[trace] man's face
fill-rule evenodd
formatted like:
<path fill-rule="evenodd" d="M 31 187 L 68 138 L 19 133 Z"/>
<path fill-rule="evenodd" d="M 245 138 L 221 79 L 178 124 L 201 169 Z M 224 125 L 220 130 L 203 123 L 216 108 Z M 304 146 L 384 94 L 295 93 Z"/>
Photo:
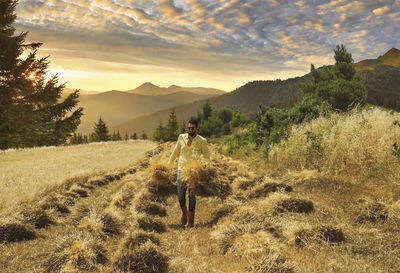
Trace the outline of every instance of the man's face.
<path fill-rule="evenodd" d="M 194 136 L 196 134 L 197 130 L 197 126 L 195 124 L 189 123 L 188 122 L 187 129 L 188 133 L 190 136 Z"/>

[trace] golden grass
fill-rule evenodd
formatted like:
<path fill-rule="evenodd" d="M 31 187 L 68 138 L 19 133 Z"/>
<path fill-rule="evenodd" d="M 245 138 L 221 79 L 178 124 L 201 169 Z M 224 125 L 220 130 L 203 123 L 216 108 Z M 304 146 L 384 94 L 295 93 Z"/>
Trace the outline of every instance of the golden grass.
<path fill-rule="evenodd" d="M 140 246 L 133 250 L 126 248 L 122 248 L 119 252 L 115 258 L 113 263 L 113 267 L 125 272 L 150 273 L 168 273 L 168 266 L 169 258 L 162 254 L 154 243 L 148 241 Z"/>
<path fill-rule="evenodd" d="M 394 125 L 395 120 L 400 120 L 400 113 L 393 113 L 375 108 L 371 108 L 361 111 L 355 110 L 347 114 L 332 114 L 330 118 L 321 117 L 310 122 L 291 127 L 289 138 L 271 147 L 268 160 L 277 167 L 300 169 L 321 169 L 325 174 L 340 175 L 354 179 L 367 179 L 371 178 L 384 179 L 397 185 L 400 180 L 400 160 L 392 155 L 393 143 L 400 141 L 400 128 Z"/>
<path fill-rule="evenodd" d="M 13 222 L 9 222 L 9 223 L 0 224 L 0 243 L 4 243 L 17 242 L 23 241 L 32 240 L 37 238 L 36 232 L 29 225 L 25 225 L 20 223 Z"/>
<path fill-rule="evenodd" d="M 173 175 L 171 171 L 167 165 L 159 161 L 154 161 L 156 162 L 151 163 L 149 167 L 149 180 L 146 184 L 148 191 L 160 197 L 166 197 L 176 193 L 176 186 L 173 182 Z"/>
<path fill-rule="evenodd" d="M 78 145 L 63 147 L 50 147 L 15 150 L 8 150 L 0 152 L 0 173 L 2 174 L 0 184 L 0 209 L 7 209 L 12 210 L 19 202 L 32 200 L 36 196 L 50 187 L 61 184 L 69 178 L 78 176 L 91 175 L 97 173 L 130 166 L 147 151 L 155 147 L 156 143 L 149 141 L 122 141 L 118 142 L 96 143 L 84 145 Z"/>
<path fill-rule="evenodd" d="M 188 184 L 193 194 L 197 196 L 216 196 L 222 198 L 226 197 L 232 193 L 232 190 L 229 183 L 221 176 L 218 177 L 216 173 L 216 169 L 211 167 L 206 167 L 201 163 L 197 161 L 187 162 L 184 169 L 182 179 Z"/>

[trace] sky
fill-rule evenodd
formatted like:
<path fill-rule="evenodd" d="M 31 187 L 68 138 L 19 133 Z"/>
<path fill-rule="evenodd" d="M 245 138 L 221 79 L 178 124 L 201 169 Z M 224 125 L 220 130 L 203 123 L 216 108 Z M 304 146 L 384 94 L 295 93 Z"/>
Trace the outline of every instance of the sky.
<path fill-rule="evenodd" d="M 67 87 L 100 91 L 133 89 L 145 82 L 151 82 L 161 87 L 167 87 L 174 84 L 189 87 L 210 87 L 231 91 L 250 81 L 284 79 L 303 75 L 309 71 L 311 62 L 317 66 L 334 64 L 333 51 L 337 44 L 344 44 L 356 61 L 378 57 L 394 47 L 400 48 L 400 0 L 370 0 L 360 1 L 338 0 L 317 1 L 239 0 L 19 0 L 15 25 L 18 31 L 29 31 L 27 40 L 44 43 L 37 53 L 38 57 L 49 56 L 50 66 L 49 75 L 58 74 L 60 83 L 66 83 Z"/>

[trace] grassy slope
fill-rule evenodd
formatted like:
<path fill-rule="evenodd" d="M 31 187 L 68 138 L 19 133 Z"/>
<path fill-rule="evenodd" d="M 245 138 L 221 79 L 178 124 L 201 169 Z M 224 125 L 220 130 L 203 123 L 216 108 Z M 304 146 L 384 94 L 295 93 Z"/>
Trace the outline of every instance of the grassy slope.
<path fill-rule="evenodd" d="M 166 143 L 139 162 L 129 167 L 137 173 L 131 174 L 124 171 L 124 177 L 100 186 L 87 179 L 80 180 L 80 188 L 86 190 L 89 197 L 76 199 L 76 204 L 69 206 L 71 213 L 62 216 L 52 211 L 47 212 L 55 218 L 56 224 L 44 229 L 35 229 L 39 239 L 16 243 L 0 244 L 0 272 L 61 272 L 123 272 L 121 265 L 123 261 L 136 269 L 131 272 L 153 272 L 142 263 L 145 259 L 156 268 L 155 272 L 167 272 L 162 257 L 168 257 L 169 272 L 396 272 L 400 270 L 399 220 L 400 204 L 386 198 L 391 188 L 378 180 L 357 182 L 324 175 L 316 171 L 289 171 L 279 172 L 272 168 L 254 169 L 248 164 L 233 160 L 218 153 L 218 145 L 211 145 L 213 167 L 216 171 L 216 178 L 209 183 L 229 182 L 234 192 L 223 200 L 217 197 L 197 197 L 196 229 L 186 230 L 179 226 L 180 212 L 175 195 L 170 196 L 158 205 L 167 210 L 167 217 L 149 216 L 137 210 L 146 198 L 157 198 L 145 191 L 151 180 L 149 163 L 167 160 L 174 143 Z M 166 231 L 151 235 L 160 239 L 160 246 L 148 242 L 143 245 L 132 245 L 135 240 L 131 239 L 130 247 L 126 245 L 129 235 L 145 228 L 139 225 L 139 218 L 160 219 L 159 223 L 148 224 L 147 227 L 165 227 Z M 269 192 L 271 183 L 293 188 L 291 192 Z M 332 243 L 325 239 L 338 239 L 337 232 L 344 232 L 344 242 Z M 64 194 L 68 187 L 48 194 L 48 198 Z M 290 212 L 280 209 L 285 200 L 292 204 L 283 208 L 305 212 Z M 114 224 L 101 219 L 105 214 L 115 220 Z M 326 227 L 330 228 L 331 238 L 327 234 Z M 314 210 L 309 210 L 309 203 L 313 204 Z M 157 261 L 149 259 L 158 256 Z M 76 182 L 69 187 L 76 187 Z"/>

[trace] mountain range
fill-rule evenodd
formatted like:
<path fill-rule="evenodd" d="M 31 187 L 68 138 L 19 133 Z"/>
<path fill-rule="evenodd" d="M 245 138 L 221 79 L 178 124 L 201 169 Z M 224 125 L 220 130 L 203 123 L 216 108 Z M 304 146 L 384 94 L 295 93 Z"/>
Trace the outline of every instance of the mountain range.
<path fill-rule="evenodd" d="M 203 100 L 218 95 L 226 93 L 221 90 L 210 88 L 195 87 L 189 88 L 173 85 L 168 88 L 162 88 L 150 83 L 145 83 L 137 88 L 127 91 L 122 91 L 114 90 L 103 92 L 80 90 L 79 102 L 78 106 L 84 108 L 84 114 L 81 119 L 81 123 L 78 128 L 78 132 L 85 134 L 93 132 L 94 123 L 101 117 L 105 121 L 109 128 L 128 121 L 139 116 L 146 115 L 156 112 L 163 109 L 167 109 L 180 105 L 190 103 L 197 100 Z M 67 89 L 63 97 L 65 98 L 69 93 L 73 92 L 73 89 Z"/>
<path fill-rule="evenodd" d="M 137 88 L 126 92 L 116 91 L 111 91 L 95 95 L 84 95 L 80 97 L 81 103 L 87 116 L 82 118 L 82 123 L 78 131 L 85 133 L 93 132 L 93 123 L 101 114 L 109 126 L 111 132 L 119 130 L 121 134 L 145 131 L 150 137 L 161 120 L 166 125 L 170 111 L 174 108 L 179 121 L 185 120 L 197 114 L 208 97 L 214 109 L 218 109 L 228 106 L 234 106 L 244 113 L 252 115 L 259 109 L 259 105 L 289 105 L 295 101 L 300 88 L 300 84 L 311 80 L 311 75 L 307 74 L 303 76 L 282 80 L 269 81 L 261 80 L 249 82 L 231 92 L 227 93 L 217 89 L 205 88 L 187 88 L 174 85 L 167 88 L 159 87 L 151 83 L 145 83 Z M 356 70 L 361 74 L 368 93 L 368 102 L 400 110 L 400 50 L 393 48 L 386 53 L 376 59 L 363 60 L 355 64 Z"/>

